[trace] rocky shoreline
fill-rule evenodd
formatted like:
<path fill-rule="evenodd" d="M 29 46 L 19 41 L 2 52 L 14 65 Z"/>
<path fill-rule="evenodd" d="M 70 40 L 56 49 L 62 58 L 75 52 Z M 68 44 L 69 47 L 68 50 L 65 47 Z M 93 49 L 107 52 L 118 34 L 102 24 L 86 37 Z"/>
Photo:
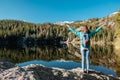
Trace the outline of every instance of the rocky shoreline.
<path fill-rule="evenodd" d="M 42 65 L 36 65 L 32 64 L 27 66 L 21 67 L 16 66 L 12 63 L 8 62 L 0 62 L 0 80 L 119 80 L 119 78 L 111 76 L 106 75 L 100 72 L 92 70 L 89 71 L 89 74 L 85 73 L 82 73 L 80 72 L 81 68 L 77 68 L 69 70 L 62 69 L 58 68 L 49 68 Z"/>
<path fill-rule="evenodd" d="M 12 62 L 0 61 L 0 74 L 4 71 L 8 69 L 16 67 L 15 64 L 11 63 Z"/>

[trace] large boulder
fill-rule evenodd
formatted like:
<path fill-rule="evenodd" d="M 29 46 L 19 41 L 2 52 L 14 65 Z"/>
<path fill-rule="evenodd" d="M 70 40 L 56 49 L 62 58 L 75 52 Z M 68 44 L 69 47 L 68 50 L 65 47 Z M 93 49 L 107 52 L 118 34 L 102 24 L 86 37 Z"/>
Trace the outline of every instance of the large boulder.
<path fill-rule="evenodd" d="M 27 66 L 21 67 L 17 67 L 11 68 L 6 70 L 0 74 L 0 80 L 120 80 L 114 77 L 105 75 L 100 72 L 96 71 L 90 70 L 89 74 L 85 73 L 84 74 L 80 72 L 81 70 L 81 68 L 71 69 L 73 70 L 68 70 L 57 68 L 49 68 L 42 65 L 34 65 L 32 64 Z"/>

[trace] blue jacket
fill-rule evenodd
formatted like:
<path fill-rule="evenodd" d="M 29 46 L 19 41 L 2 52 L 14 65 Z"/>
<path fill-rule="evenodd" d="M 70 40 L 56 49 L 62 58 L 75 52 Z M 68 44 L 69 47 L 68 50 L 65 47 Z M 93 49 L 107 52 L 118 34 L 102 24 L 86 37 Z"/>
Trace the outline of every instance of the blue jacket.
<path fill-rule="evenodd" d="M 89 44 L 86 48 L 83 44 L 84 44 L 84 39 L 85 41 L 84 37 L 84 33 L 80 32 L 76 30 L 72 27 L 70 27 L 69 30 L 81 39 L 81 45 L 80 43 L 81 49 L 88 48 L 90 48 L 90 42 L 89 40 Z M 88 34 L 89 35 L 85 37 L 90 38 L 102 29 L 102 27 L 99 27 L 95 30 L 94 30 Z"/>

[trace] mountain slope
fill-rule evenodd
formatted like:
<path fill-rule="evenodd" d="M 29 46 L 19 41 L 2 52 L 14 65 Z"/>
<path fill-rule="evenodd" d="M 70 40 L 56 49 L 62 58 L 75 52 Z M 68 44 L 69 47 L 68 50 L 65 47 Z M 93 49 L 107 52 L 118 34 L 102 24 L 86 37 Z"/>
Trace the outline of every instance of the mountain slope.
<path fill-rule="evenodd" d="M 27 41 L 30 38 L 32 38 L 33 41 L 36 40 L 40 41 L 42 44 L 48 44 L 49 42 L 54 43 L 54 41 L 59 42 L 61 40 L 66 40 L 68 39 L 71 43 L 71 41 L 75 41 L 77 40 L 78 42 L 78 39 L 73 39 L 77 37 L 76 36 L 70 32 L 69 31 L 65 25 L 63 24 L 68 23 L 76 29 L 79 30 L 80 27 L 78 26 L 83 25 L 88 25 L 91 31 L 104 24 L 106 24 L 107 29 L 101 31 L 96 35 L 92 38 L 92 41 L 103 41 L 112 42 L 114 39 L 114 34 L 117 27 L 116 28 L 116 23 L 114 21 L 114 16 L 118 13 L 116 12 L 114 13 L 102 18 L 95 18 L 82 21 L 78 21 L 70 22 L 66 21 L 62 22 L 62 25 L 49 23 L 37 24 L 30 23 L 22 21 L 12 20 L 0 20 L 0 40 L 5 41 L 5 40 L 9 42 L 13 41 L 14 44 L 15 41 L 13 40 L 17 40 L 16 41 L 21 37 L 25 37 Z"/>
<path fill-rule="evenodd" d="M 101 31 L 96 35 L 92 38 L 92 41 L 107 42 L 105 41 L 112 42 L 113 42 L 114 38 L 115 29 L 118 27 L 114 24 L 116 24 L 114 20 L 115 15 L 119 12 L 115 12 L 105 17 L 101 18 L 95 18 L 82 21 L 75 21 L 75 22 L 71 24 L 75 29 L 79 31 L 81 29 L 79 29 L 81 25 L 87 25 L 90 29 L 91 31 L 95 29 L 99 26 L 106 25 L 107 28 Z M 70 35 L 69 36 L 69 40 L 73 42 L 73 43 L 77 43 L 75 42 L 78 41 L 78 38 L 71 33 L 69 33 Z"/>

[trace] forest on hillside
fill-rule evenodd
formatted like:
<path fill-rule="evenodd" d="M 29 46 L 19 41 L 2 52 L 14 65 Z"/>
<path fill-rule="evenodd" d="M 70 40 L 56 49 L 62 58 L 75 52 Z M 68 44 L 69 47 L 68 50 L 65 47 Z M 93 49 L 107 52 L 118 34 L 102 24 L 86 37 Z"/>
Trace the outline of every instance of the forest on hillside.
<path fill-rule="evenodd" d="M 1 20 L 0 23 L 0 39 L 1 41 L 5 41 L 11 44 L 21 43 L 23 42 L 27 43 L 27 42 L 31 43 L 38 42 L 40 44 L 51 44 L 60 42 L 60 40 L 62 40 L 66 38 L 67 38 L 67 33 L 65 32 L 68 32 L 67 28 L 59 25 L 55 25 L 50 23 L 39 24 L 35 24 L 21 21 L 11 20 Z"/>
<path fill-rule="evenodd" d="M 36 44 L 36 43 L 40 45 L 47 44 L 45 45 L 50 45 L 59 44 L 61 40 L 62 41 L 66 41 L 69 37 L 69 39 L 71 42 L 76 36 L 70 32 L 69 31 L 64 25 L 53 24 L 51 23 L 36 24 L 22 21 L 14 20 L 0 20 L 0 45 L 12 44 L 14 45 L 23 43 L 28 44 Z M 114 18 L 96 18 L 90 19 L 86 21 L 77 21 L 71 24 L 69 24 L 75 28 L 77 28 L 81 25 L 85 25 L 91 26 L 91 31 L 97 28 L 100 24 L 105 22 L 106 21 L 107 28 L 103 30 L 102 30 L 96 35 L 91 39 L 94 41 L 101 41 L 112 42 L 116 36 L 117 35 L 120 33 L 120 9 L 117 14 L 114 17 Z M 113 26 L 109 26 L 108 23 L 113 19 L 116 24 Z M 113 27 L 117 27 L 117 29 L 115 28 Z"/>

